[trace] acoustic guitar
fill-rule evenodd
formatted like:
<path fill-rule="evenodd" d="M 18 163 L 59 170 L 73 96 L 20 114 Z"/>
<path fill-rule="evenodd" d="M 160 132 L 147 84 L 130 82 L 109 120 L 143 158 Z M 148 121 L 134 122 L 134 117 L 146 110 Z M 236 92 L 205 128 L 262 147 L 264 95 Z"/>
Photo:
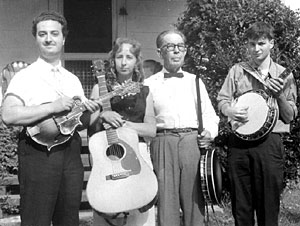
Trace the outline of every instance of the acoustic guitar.
<path fill-rule="evenodd" d="M 143 159 L 140 154 L 139 149 L 138 136 L 135 130 L 124 127 L 120 127 L 116 129 L 108 128 L 104 131 L 98 132 L 91 136 L 89 140 L 89 148 L 93 161 L 93 165 L 86 189 L 88 201 L 93 208 L 99 212 L 107 214 L 114 214 L 142 208 L 151 202 L 155 198 L 158 189 L 158 185 L 156 177 L 153 171 L 150 167 Z M 100 89 L 100 94 L 107 92 L 106 84 L 104 75 L 98 73 L 97 77 Z M 112 109 L 109 102 L 103 104 L 103 111 Z M 97 61 L 95 66 L 97 69 Z"/>
<path fill-rule="evenodd" d="M 82 125 L 80 118 L 82 116 L 83 112 L 87 110 L 85 106 L 82 102 L 80 98 L 74 96 L 74 105 L 71 111 L 66 113 L 62 115 L 57 115 L 43 120 L 32 127 L 28 126 L 26 129 L 29 136 L 37 143 L 46 146 L 49 151 L 55 146 L 62 144 L 69 140 L 72 136 L 79 125 Z M 134 93 L 140 90 L 140 84 L 135 82 L 129 82 L 122 85 L 118 86 L 115 90 L 100 97 L 99 100 L 102 102 L 110 99 L 115 96 L 121 96 L 125 95 L 129 93 Z"/>

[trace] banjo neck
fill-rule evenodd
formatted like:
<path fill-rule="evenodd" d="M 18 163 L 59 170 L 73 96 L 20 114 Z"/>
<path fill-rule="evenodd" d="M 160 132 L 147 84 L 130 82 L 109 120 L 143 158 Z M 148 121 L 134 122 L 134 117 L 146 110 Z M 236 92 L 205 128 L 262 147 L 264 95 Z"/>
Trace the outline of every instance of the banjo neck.
<path fill-rule="evenodd" d="M 278 77 L 282 79 L 283 79 L 287 78 L 290 73 L 291 73 L 294 68 L 295 67 L 289 67 L 285 69 Z"/>
<path fill-rule="evenodd" d="M 266 88 L 268 88 L 264 90 L 268 93 L 269 86 L 267 82 L 268 79 L 266 80 L 263 79 L 258 71 L 254 68 L 247 62 L 242 62 L 238 64 L 240 65 L 240 66 L 257 80 Z M 289 76 L 292 71 L 296 68 L 297 64 L 292 64 L 285 68 L 284 70 L 278 77 L 278 78 L 285 79 Z"/>

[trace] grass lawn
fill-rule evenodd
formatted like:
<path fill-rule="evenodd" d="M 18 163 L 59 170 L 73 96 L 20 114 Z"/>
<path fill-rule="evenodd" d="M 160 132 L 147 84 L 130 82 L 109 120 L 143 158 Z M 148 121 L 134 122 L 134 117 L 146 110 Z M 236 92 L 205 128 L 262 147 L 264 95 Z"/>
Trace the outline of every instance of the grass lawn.
<path fill-rule="evenodd" d="M 279 226 L 299 226 L 300 224 L 300 184 L 293 184 L 286 187 L 282 194 L 281 203 L 281 205 L 279 217 Z M 223 213 L 219 212 L 215 212 L 215 214 L 210 213 L 210 222 L 209 226 L 234 226 L 234 221 L 231 212 L 231 208 L 230 204 L 226 204 L 223 209 Z"/>
<path fill-rule="evenodd" d="M 279 226 L 300 226 L 300 184 L 294 184 L 286 187 L 282 194 L 281 209 L 279 217 Z M 209 217 L 210 223 L 209 221 L 209 226 L 234 226 L 234 220 L 231 213 L 231 207 L 229 203 L 223 206 L 222 212 L 217 210 L 214 213 L 210 211 Z M 92 226 L 92 218 L 80 222 L 80 226 Z"/>
<path fill-rule="evenodd" d="M 300 226 L 300 184 L 293 184 L 286 187 L 282 194 L 281 205 L 281 209 L 279 217 L 279 226 Z M 210 211 L 209 217 L 210 223 L 209 221 L 209 226 L 234 226 L 234 221 L 231 212 L 231 208 L 230 203 L 225 205 L 222 209 L 216 208 L 214 213 Z M 81 217 L 80 226 L 92 226 L 92 221 L 93 223 L 91 211 L 87 211 L 89 212 Z M 7 224 L 2 224 L 5 226 L 19 226 L 20 224 L 19 220 L 15 224 L 11 222 Z M 1 226 L 3 225 L 0 223 Z"/>

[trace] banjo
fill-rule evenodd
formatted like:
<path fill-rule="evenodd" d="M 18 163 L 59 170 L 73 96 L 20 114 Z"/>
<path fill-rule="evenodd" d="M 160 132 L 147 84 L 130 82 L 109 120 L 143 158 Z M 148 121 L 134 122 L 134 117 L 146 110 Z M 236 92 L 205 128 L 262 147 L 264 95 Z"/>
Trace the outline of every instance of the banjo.
<path fill-rule="evenodd" d="M 199 149 L 201 153 L 199 167 L 200 172 L 200 176 L 201 188 L 204 198 L 206 204 L 217 205 L 221 206 L 222 186 L 222 174 L 221 165 L 217 153 L 219 147 L 212 147 L 212 143 L 208 148 L 202 148 L 199 144 Z M 198 108 L 198 132 L 199 136 L 203 130 L 202 112 L 201 105 L 200 91 L 199 82 L 199 78 L 197 75 L 196 80 L 196 85 Z"/>
<path fill-rule="evenodd" d="M 248 107 L 248 121 L 244 123 L 239 122 L 232 120 L 230 122 L 233 133 L 239 138 L 246 141 L 256 141 L 264 138 L 271 132 L 275 125 L 277 121 L 279 116 L 279 112 L 276 100 L 265 91 L 261 89 L 256 90 L 251 90 L 243 94 L 235 99 L 232 106 L 243 107 Z M 248 63 L 240 63 L 241 67 L 252 75 L 262 83 L 267 86 L 265 82 L 256 74 Z M 293 71 L 294 67 L 287 67 L 278 77 L 284 79 Z"/>
<path fill-rule="evenodd" d="M 211 205 L 217 205 L 221 206 L 222 184 L 222 174 L 221 165 L 218 158 L 217 154 L 218 148 L 209 148 L 211 149 L 207 149 L 205 154 L 201 155 L 200 162 L 200 174 L 201 186 L 204 197 L 206 202 Z"/>

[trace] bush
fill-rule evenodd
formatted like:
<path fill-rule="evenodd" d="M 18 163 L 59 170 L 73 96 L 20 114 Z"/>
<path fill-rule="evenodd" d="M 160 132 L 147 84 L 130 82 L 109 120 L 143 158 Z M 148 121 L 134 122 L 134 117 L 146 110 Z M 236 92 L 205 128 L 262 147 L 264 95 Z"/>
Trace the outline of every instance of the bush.
<path fill-rule="evenodd" d="M 0 180 L 5 183 L 4 179 L 11 176 L 16 175 L 18 171 L 17 166 L 18 168 L 17 151 L 17 141 L 18 137 L 19 129 L 18 127 L 7 127 L 2 123 L 1 118 L 1 112 L 0 114 Z M 4 212 L 9 214 L 14 213 L 18 213 L 18 208 L 15 206 L 10 205 L 7 197 L 1 197 L 0 200 L 0 207 L 3 211 Z"/>
<path fill-rule="evenodd" d="M 18 137 L 19 129 L 18 127 L 7 127 L 2 123 L 1 118 L 1 113 L 0 115 L 0 177 L 3 178 L 9 176 L 18 174 L 17 173 L 17 141 Z"/>
<path fill-rule="evenodd" d="M 265 21 L 272 25 L 275 29 L 275 46 L 272 52 L 272 57 L 274 61 L 286 67 L 294 63 L 297 64 L 293 72 L 298 88 L 300 81 L 300 65 L 297 60 L 300 52 L 300 27 L 299 12 L 294 11 L 282 4 L 280 0 L 232 0 L 234 1 L 222 0 L 217 1 L 211 0 L 188 0 L 186 10 L 175 26 L 187 36 L 188 51 L 184 67 L 188 71 L 200 76 L 206 85 L 213 104 L 217 111 L 217 103 L 216 98 L 229 69 L 236 63 L 247 59 L 247 54 L 243 37 L 246 30 L 253 22 L 260 21 Z M 292 124 L 291 133 L 283 137 L 286 151 L 285 176 L 285 180 L 293 179 L 297 181 L 300 176 L 300 151 L 299 153 L 300 132 L 299 117 L 297 117 Z M 224 146 L 229 130 L 226 120 L 221 117 L 219 142 Z M 226 169 L 226 153 L 221 153 L 224 166 Z"/>

